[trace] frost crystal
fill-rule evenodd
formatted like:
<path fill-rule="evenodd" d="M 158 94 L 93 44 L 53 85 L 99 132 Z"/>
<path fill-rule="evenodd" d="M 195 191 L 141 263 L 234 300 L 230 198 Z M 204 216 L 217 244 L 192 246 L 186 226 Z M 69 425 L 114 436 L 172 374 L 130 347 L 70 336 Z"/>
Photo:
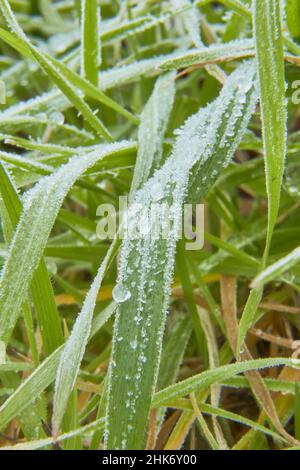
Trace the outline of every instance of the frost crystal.
<path fill-rule="evenodd" d="M 119 285 L 115 286 L 112 292 L 113 299 L 114 299 L 116 303 L 120 304 L 125 302 L 131 298 L 131 292 L 128 290 Z"/>
<path fill-rule="evenodd" d="M 116 366 L 110 369 L 108 396 L 106 445 L 110 448 L 122 448 L 122 433 L 126 432 L 128 447 L 140 432 L 142 440 L 142 416 L 147 417 L 157 375 L 166 314 L 168 310 L 170 288 L 172 280 L 176 247 L 184 202 L 191 197 L 199 200 L 216 180 L 221 170 L 228 165 L 237 146 L 244 133 L 255 107 L 257 99 L 255 73 L 255 64 L 251 61 L 239 67 L 228 79 L 219 97 L 212 103 L 187 120 L 177 132 L 177 138 L 172 153 L 162 166 L 154 174 L 132 197 L 132 206 L 141 205 L 149 214 L 156 196 L 169 210 L 166 217 L 161 217 L 159 228 L 167 237 L 129 239 L 125 239 L 122 246 L 119 271 L 118 284 L 122 286 L 122 298 L 126 298 L 128 292 L 134 290 L 134 297 L 130 304 L 122 303 L 117 307 L 113 347 L 113 356 Z M 141 219 L 140 212 L 128 209 L 138 226 Z M 133 425 L 132 432 L 128 427 L 128 421 Z M 116 341 L 119 336 L 125 339 L 121 342 Z M 123 381 L 126 376 L 131 378 L 127 381 Z M 153 384 L 153 388 L 149 387 L 149 383 Z M 115 433 L 116 428 L 121 432 Z"/>

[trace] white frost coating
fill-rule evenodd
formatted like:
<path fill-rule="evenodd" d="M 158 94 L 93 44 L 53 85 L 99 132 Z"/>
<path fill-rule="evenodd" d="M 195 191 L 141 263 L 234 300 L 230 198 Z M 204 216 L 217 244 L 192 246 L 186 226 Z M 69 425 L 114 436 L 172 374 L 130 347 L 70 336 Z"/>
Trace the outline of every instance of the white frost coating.
<path fill-rule="evenodd" d="M 300 246 L 286 256 L 282 258 L 270 266 L 268 267 L 255 278 L 252 284 L 252 287 L 259 288 L 268 282 L 278 277 L 282 274 L 287 271 L 300 261 Z"/>
<path fill-rule="evenodd" d="M 147 76 L 156 75 L 160 72 L 157 69 L 161 63 L 175 56 L 173 52 L 172 54 L 168 54 L 159 56 L 153 58 L 141 60 L 133 63 L 133 64 L 116 67 L 109 70 L 103 71 L 100 75 L 100 86 L 103 91 L 105 91 L 112 88 L 130 83 L 135 82 L 142 76 L 147 74 Z"/>
<path fill-rule="evenodd" d="M 147 180 L 154 169 L 160 166 L 163 150 L 163 140 L 167 127 L 174 100 L 175 92 L 175 73 L 171 72 L 159 78 L 156 82 L 153 92 L 144 109 L 141 116 L 141 122 L 138 135 L 138 152 L 131 190 L 132 196 Z"/>
<path fill-rule="evenodd" d="M 53 127 L 58 128 L 63 127 L 63 130 L 71 135 L 78 137 L 79 139 L 83 139 L 89 141 L 93 139 L 93 135 L 87 131 L 79 129 L 76 127 L 71 125 L 58 123 L 51 120 L 45 115 L 41 114 L 38 114 L 34 116 L 26 115 L 12 116 L 5 119 L 0 119 L 1 127 L 2 131 L 6 130 L 6 131 L 10 132 L 19 130 L 23 130 L 24 126 L 34 126 L 39 124 L 50 125 Z"/>
<path fill-rule="evenodd" d="M 85 34 L 85 30 L 89 27 L 89 23 L 86 19 L 87 11 L 87 5 L 90 0 L 83 0 L 81 3 L 81 75 L 85 78 L 87 78 L 86 71 L 86 66 L 85 62 L 86 58 L 86 53 Z M 98 69 L 101 64 L 101 51 L 100 28 L 101 16 L 100 5 L 98 4 L 96 8 L 96 14 L 97 18 L 96 25 L 96 30 L 92 32 L 94 32 L 95 37 L 93 42 L 93 46 L 97 49 L 89 52 L 88 50 L 88 54 L 93 54 L 94 66 Z"/>
<path fill-rule="evenodd" d="M 176 9 L 184 9 L 188 7 L 187 11 L 183 11 L 181 15 L 183 18 L 183 22 L 186 29 L 193 43 L 197 47 L 204 46 L 200 36 L 200 15 L 198 10 L 195 6 L 191 5 L 188 0 L 172 0 L 172 3 Z"/>
<path fill-rule="evenodd" d="M 52 429 L 54 433 L 58 433 L 68 403 L 69 397 L 74 385 L 91 331 L 93 314 L 95 307 L 98 293 L 104 276 L 111 259 L 116 244 L 116 240 L 113 241 L 103 261 L 91 286 L 84 303 L 81 311 L 74 325 L 70 336 L 64 347 L 57 371 L 53 406 L 52 425 Z"/>
<path fill-rule="evenodd" d="M 20 102 L 17 104 L 11 106 L 1 112 L 0 121 L 14 115 L 25 114 L 32 112 L 46 112 L 53 107 L 58 110 L 64 110 L 67 105 L 69 106 L 69 102 L 66 98 L 62 97 L 61 92 L 55 89 L 49 92 L 43 94 L 39 96 L 28 100 L 24 102 Z M 61 102 L 59 105 L 59 98 Z"/>
<path fill-rule="evenodd" d="M 2 0 L 0 7 L 3 14 L 9 27 L 16 36 L 23 41 L 26 47 L 35 60 L 47 74 L 49 74 L 56 85 L 60 88 L 70 101 L 82 114 L 97 133 L 98 135 L 103 136 L 108 140 L 110 140 L 110 136 L 100 120 L 95 116 L 87 103 L 82 99 L 81 95 L 82 95 L 67 77 L 65 73 L 61 74 L 61 68 L 54 63 L 51 57 L 41 53 L 34 45 L 33 46 L 20 27 L 15 17 L 7 0 Z"/>
<path fill-rule="evenodd" d="M 157 66 L 175 55 L 173 54 L 168 54 L 148 59 L 138 61 L 133 64 L 116 67 L 107 70 L 100 73 L 100 87 L 102 91 L 110 90 L 110 89 L 130 83 L 138 81 L 142 75 L 157 75 L 159 72 Z M 43 94 L 35 98 L 11 106 L 1 112 L 0 121 L 5 120 L 9 117 L 21 114 L 48 112 L 52 107 L 62 112 L 63 111 L 70 107 L 70 102 L 66 97 L 62 95 L 61 91 L 55 88 L 49 92 Z"/>
<path fill-rule="evenodd" d="M 87 170 L 100 160 L 106 156 L 131 147 L 132 143 L 124 142 L 107 145 L 100 150 L 74 157 L 53 174 L 42 178 L 25 196 L 22 214 L 10 246 L 9 252 L 0 277 L 0 308 L 1 312 L 0 323 L 0 338 L 6 340 L 9 336 L 19 314 L 19 310 L 23 303 L 34 272 L 39 262 L 51 230 L 64 199 L 70 189 L 78 178 Z"/>
<path fill-rule="evenodd" d="M 141 426 L 141 415 L 146 420 L 151 398 L 156 382 L 165 318 L 168 307 L 178 231 L 180 225 L 182 205 L 192 186 L 194 195 L 201 197 L 205 191 L 205 185 L 202 181 L 202 176 L 209 177 L 207 185 L 215 181 L 220 170 L 228 165 L 237 146 L 245 131 L 257 100 L 254 62 L 251 61 L 240 66 L 228 79 L 219 97 L 212 103 L 187 120 L 185 124 L 177 132 L 177 137 L 173 152 L 161 169 L 157 170 L 154 175 L 135 195 L 132 202 L 150 208 L 153 201 L 153 186 L 159 185 L 162 198 L 160 202 L 168 203 L 173 208 L 167 221 L 162 220 L 161 227 L 167 222 L 169 227 L 167 240 L 146 238 L 137 240 L 125 240 L 122 247 L 118 283 L 132 292 L 132 297 L 117 308 L 113 346 L 113 353 L 109 371 L 108 400 L 105 437 L 106 447 L 110 449 L 123 449 L 128 448 L 139 440 L 143 442 L 143 432 L 145 420 Z M 123 338 L 122 342 L 116 341 L 119 337 Z"/>
<path fill-rule="evenodd" d="M 17 167 L 28 169 L 39 174 L 41 173 L 44 174 L 52 173 L 54 169 L 51 167 L 30 159 L 31 158 L 25 158 L 17 154 L 14 154 L 0 151 L 0 162 L 1 160 L 5 162 L 16 166 Z"/>
<path fill-rule="evenodd" d="M 269 246 L 279 209 L 281 188 L 284 168 L 287 144 L 287 116 L 286 91 L 284 64 L 284 54 L 282 33 L 281 2 L 269 0 L 261 1 L 253 0 L 253 25 L 255 41 L 259 82 L 262 126 L 266 181 L 268 200 L 268 220 L 267 249 Z"/>

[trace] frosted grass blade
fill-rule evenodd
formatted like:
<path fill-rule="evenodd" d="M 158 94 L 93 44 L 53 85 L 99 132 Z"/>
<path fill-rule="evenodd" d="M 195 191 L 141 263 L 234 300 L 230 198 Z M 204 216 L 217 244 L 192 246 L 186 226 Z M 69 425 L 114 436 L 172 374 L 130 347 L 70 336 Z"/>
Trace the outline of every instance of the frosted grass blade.
<path fill-rule="evenodd" d="M 162 338 L 169 297 L 169 290 L 172 277 L 179 221 L 181 217 L 181 207 L 188 193 L 188 200 L 201 200 L 217 178 L 220 172 L 229 162 L 244 133 L 255 107 L 257 97 L 254 63 L 251 61 L 239 67 L 228 79 L 218 99 L 188 119 L 182 128 L 177 131 L 177 137 L 173 152 L 166 162 L 135 195 L 133 202 L 141 205 L 149 211 L 153 203 L 164 203 L 175 208 L 167 239 L 146 237 L 135 240 L 124 240 L 122 248 L 118 282 L 115 292 L 115 299 L 119 304 L 116 315 L 113 348 L 109 377 L 106 435 L 106 449 L 142 449 L 145 442 L 145 431 L 152 394 L 156 384 Z M 129 219 L 135 220 L 137 224 L 143 219 L 139 213 L 131 216 L 129 207 Z"/>
<path fill-rule="evenodd" d="M 263 271 L 253 280 L 252 285 L 253 288 L 256 289 L 263 287 L 263 285 L 279 277 L 284 273 L 290 269 L 296 264 L 300 262 L 300 248 L 298 247 L 286 256 L 282 258 L 267 268 Z"/>
<path fill-rule="evenodd" d="M 18 415 L 39 397 L 39 396 L 48 386 L 54 382 L 57 371 L 64 346 L 62 346 L 56 350 L 43 362 L 36 368 L 1 406 L 0 409 L 0 430 L 4 429 L 9 422 L 17 415 Z M 100 329 L 113 314 L 115 309 L 113 304 L 99 314 L 94 320 L 90 337 L 91 338 L 98 333 Z M 10 369 L 10 364 L 3 365 L 4 370 L 6 366 Z M 24 364 L 22 368 L 26 368 Z"/>
<path fill-rule="evenodd" d="M 130 193 L 135 194 L 136 188 L 141 186 L 161 163 L 162 153 L 162 144 L 168 121 L 169 115 L 173 105 L 175 90 L 174 81 L 175 75 L 172 73 L 158 79 L 153 92 L 142 114 L 139 132 L 139 148 L 136 166 Z M 70 367 L 70 360 L 74 363 L 74 355 L 80 346 L 84 350 L 86 342 L 82 337 L 86 328 L 86 324 L 90 325 L 92 311 L 90 308 L 89 319 L 81 318 L 85 326 L 81 325 L 77 325 L 77 336 L 75 336 L 75 326 L 69 341 L 69 350 L 61 361 L 61 373 L 57 375 L 56 397 L 58 396 L 58 388 L 60 391 L 60 399 L 56 398 L 57 407 L 58 412 L 54 406 L 53 425 L 53 431 L 57 433 L 60 423 L 60 417 L 64 406 L 65 408 L 68 396 L 65 392 L 76 376 L 79 367 L 78 363 L 77 369 Z M 106 262 L 104 261 L 94 282 L 94 285 L 99 287 L 102 281 Z M 93 295 L 94 286 L 92 286 L 89 295 L 95 297 L 96 293 Z M 152 156 L 147 150 L 152 147 Z M 66 370 L 69 381 L 65 378 Z M 81 313 L 84 314 L 84 307 Z"/>
<path fill-rule="evenodd" d="M 175 73 L 168 73 L 158 79 L 155 85 L 153 92 L 142 113 L 138 136 L 138 152 L 131 189 L 131 195 L 134 195 L 137 190 L 152 176 L 155 169 L 159 168 L 162 159 L 163 149 L 163 140 L 168 124 L 169 117 L 172 109 L 175 95 Z"/>
<path fill-rule="evenodd" d="M 86 103 L 82 100 L 80 95 L 74 98 L 74 90 L 79 90 L 86 95 L 96 100 L 119 113 L 136 124 L 140 121 L 137 118 L 118 103 L 107 96 L 100 89 L 90 82 L 76 73 L 66 64 L 56 59 L 50 55 L 35 48 L 31 44 L 26 37 L 22 41 L 19 37 L 15 38 L 11 33 L 0 29 L 0 37 L 9 44 L 21 54 L 32 59 L 45 69 L 45 73 L 50 75 L 56 84 L 74 106 L 85 116 L 86 108 L 90 109 Z M 50 99 L 57 96 L 57 91 L 48 93 Z M 94 120 L 90 115 L 87 115 L 87 121 Z M 20 29 L 19 34 L 24 33 Z M 15 28 L 19 27 L 17 24 Z"/>
<path fill-rule="evenodd" d="M 100 429 L 104 427 L 104 419 L 100 418 L 80 428 L 64 433 L 60 435 L 55 438 L 47 438 L 29 442 L 17 444 L 12 446 L 7 446 L 1 447 L 1 450 L 12 451 L 29 451 L 41 449 L 48 446 L 59 443 L 76 436 L 80 436 L 93 431 L 96 429 Z"/>
<path fill-rule="evenodd" d="M 101 136 L 110 141 L 111 139 L 110 134 L 102 123 L 95 115 L 91 109 L 78 94 L 76 89 L 71 82 L 67 80 L 53 64 L 51 60 L 41 53 L 37 48 L 33 46 L 27 38 L 17 22 L 9 5 L 7 0 L 1 0 L 0 4 L 2 12 L 7 22 L 10 27 L 27 48 L 31 55 L 40 65 L 47 75 L 51 76 L 51 77 L 54 82 L 87 120 L 93 129 Z"/>
<path fill-rule="evenodd" d="M 31 292 L 43 341 L 43 346 L 46 356 L 50 354 L 63 343 L 63 337 L 61 327 L 54 296 L 53 289 L 46 267 L 45 261 L 42 258 L 36 272 L 33 277 L 31 287 Z M 1 180 L 0 192 L 8 214 L 13 232 L 18 224 L 22 209 L 22 204 L 20 200 L 16 189 L 8 173 L 0 162 L 0 182 Z M 35 348 L 35 340 L 33 337 L 32 341 Z"/>
<path fill-rule="evenodd" d="M 119 242 L 116 238 L 112 244 L 105 257 L 92 284 L 84 303 L 81 311 L 75 323 L 70 336 L 65 344 L 63 352 L 61 356 L 59 366 L 57 371 L 53 406 L 52 425 L 52 431 L 54 435 L 58 435 L 64 413 L 67 407 L 68 401 L 76 379 L 84 353 L 91 331 L 93 314 L 96 303 L 98 293 L 104 277 L 105 273 L 114 257 L 117 251 Z"/>
<path fill-rule="evenodd" d="M 106 156 L 116 154 L 120 151 L 126 149 L 131 144 L 123 142 L 105 146 L 100 150 L 74 157 L 66 164 L 62 166 L 52 175 L 44 177 L 32 190 L 28 191 L 23 201 L 23 211 L 11 244 L 8 256 L 3 267 L 0 278 L 0 312 L 0 338 L 6 343 L 18 317 L 20 308 L 24 300 L 34 273 L 39 263 L 48 239 L 49 235 L 64 199 L 71 187 L 82 174 Z"/>
<path fill-rule="evenodd" d="M 285 365 L 290 367 L 299 368 L 300 366 L 300 360 L 296 359 L 278 358 L 271 358 L 267 359 L 259 359 L 240 362 L 223 366 L 198 374 L 158 392 L 155 395 L 152 403 L 152 407 L 164 406 L 168 400 L 182 397 L 196 390 L 198 392 L 202 389 L 206 389 L 212 385 L 223 381 L 233 377 L 238 374 L 253 370 L 258 370 L 266 368 Z"/>
<path fill-rule="evenodd" d="M 14 417 L 19 415 L 25 408 L 36 400 L 39 396 L 54 380 L 60 357 L 63 348 L 61 347 L 55 351 L 43 362 L 34 371 L 0 407 L 0 429 L 3 430 L 6 426 Z"/>
<path fill-rule="evenodd" d="M 200 15 L 198 9 L 193 5 L 191 6 L 189 0 L 172 0 L 173 6 L 179 10 L 181 9 L 184 11 L 181 15 L 185 27 L 193 43 L 197 47 L 201 47 L 203 44 L 200 35 Z"/>
<path fill-rule="evenodd" d="M 262 113 L 262 122 L 266 175 L 269 209 L 269 216 L 267 242 L 267 251 L 269 246 L 276 221 L 279 207 L 282 181 L 286 151 L 287 131 L 287 119 L 285 91 L 284 53 L 283 49 L 281 0 L 267 0 L 263 2 L 254 0 L 253 6 L 254 12 L 254 34 L 256 47 L 260 93 L 260 102 Z"/>
<path fill-rule="evenodd" d="M 189 67 L 195 65 L 201 65 L 213 63 L 220 63 L 253 56 L 255 55 L 254 45 L 252 40 L 247 39 L 245 40 L 237 40 L 222 44 L 212 45 L 208 47 L 204 47 L 204 46 L 197 48 L 175 55 L 171 58 L 158 64 L 159 68 L 168 70 Z"/>
<path fill-rule="evenodd" d="M 266 184 L 268 197 L 268 226 L 265 251 L 262 264 L 263 269 L 266 264 L 270 245 L 279 210 L 281 189 L 284 170 L 287 140 L 287 118 L 285 92 L 285 80 L 281 9 L 281 0 L 267 0 L 263 2 L 259 0 L 253 0 L 253 18 L 260 92 L 260 101 L 263 136 Z M 255 293 L 251 292 L 240 322 L 237 347 L 239 353 L 248 329 L 251 325 L 263 292 L 256 289 Z"/>
<path fill-rule="evenodd" d="M 298 1 L 299 0 L 286 0 L 285 5 L 286 3 L 286 17 L 287 23 L 291 36 L 295 39 L 299 39 L 300 35 L 300 5 Z"/>

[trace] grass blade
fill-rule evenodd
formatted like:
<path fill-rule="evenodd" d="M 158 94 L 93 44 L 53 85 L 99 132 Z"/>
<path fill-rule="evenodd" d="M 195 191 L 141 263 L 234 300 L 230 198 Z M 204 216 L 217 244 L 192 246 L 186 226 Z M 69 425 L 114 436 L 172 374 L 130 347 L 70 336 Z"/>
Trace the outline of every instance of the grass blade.
<path fill-rule="evenodd" d="M 298 1 L 296 0 L 286 0 L 286 18 L 289 31 L 292 37 L 297 40 L 300 36 L 300 6 Z"/>
<path fill-rule="evenodd" d="M 85 434 L 85 433 L 89 433 L 96 429 L 100 429 L 104 427 L 104 419 L 100 418 L 91 423 L 81 427 L 60 435 L 55 438 L 47 438 L 29 442 L 17 444 L 12 446 L 5 446 L 1 448 L 1 450 L 12 451 L 29 451 L 41 449 L 47 447 L 51 445 L 56 445 L 64 441 L 77 436 L 81 436 Z"/>
<path fill-rule="evenodd" d="M 268 212 L 269 216 L 266 249 L 268 251 L 278 212 L 286 151 L 287 127 L 287 120 L 285 91 L 284 53 L 283 49 L 281 0 L 268 0 L 264 2 L 254 0 L 254 34 L 256 47 L 260 93 L 260 102 L 262 113 L 262 121 L 267 190 L 268 194 Z"/>
<path fill-rule="evenodd" d="M 204 47 L 190 50 L 169 59 L 159 64 L 159 68 L 169 70 L 194 66 L 199 66 L 212 63 L 220 63 L 253 56 L 255 55 L 254 45 L 252 40 L 246 39 L 248 40 L 238 40 L 220 45 L 212 45 L 208 47 Z"/>
<path fill-rule="evenodd" d="M 253 370 L 257 370 L 270 367 L 285 365 L 290 367 L 299 368 L 300 364 L 300 360 L 295 359 L 277 358 L 271 358 L 269 359 L 259 359 L 240 362 L 216 368 L 196 375 L 156 393 L 152 403 L 152 407 L 164 406 L 168 400 L 182 397 L 196 390 L 199 392 L 201 389 L 205 389 L 214 384 L 221 382 L 237 375 L 238 374 Z"/>
<path fill-rule="evenodd" d="M 60 361 L 56 377 L 55 392 L 53 405 L 52 426 L 53 435 L 58 435 L 64 413 L 67 407 L 69 397 L 74 386 L 87 343 L 91 331 L 93 314 L 99 290 L 103 280 L 105 273 L 117 252 L 119 241 L 115 239 L 110 248 L 105 258 L 100 267 L 84 303 L 81 311 L 74 325 L 72 332 L 65 345 Z"/>
<path fill-rule="evenodd" d="M 81 6 L 82 10 L 81 29 L 82 27 L 81 38 L 81 60 L 82 76 L 96 86 L 98 85 L 98 70 L 100 66 L 100 56 L 101 52 L 100 41 L 100 7 L 97 0 L 83 0 Z"/>
<path fill-rule="evenodd" d="M 125 143 L 113 144 L 103 147 L 102 150 L 75 157 L 53 174 L 42 179 L 33 189 L 29 191 L 23 205 L 23 211 L 10 247 L 9 255 L 2 269 L 0 280 L 1 295 L 0 300 L 0 337 L 5 343 L 9 338 L 18 316 L 20 308 L 25 299 L 34 272 L 37 268 L 46 245 L 50 232 L 65 197 L 72 186 L 84 172 L 106 156 L 125 149 L 129 144 Z"/>
<path fill-rule="evenodd" d="M 78 94 L 76 89 L 70 81 L 64 76 L 61 73 L 45 55 L 40 52 L 37 48 L 33 46 L 27 38 L 17 22 L 9 5 L 7 0 L 1 0 L 0 4 L 2 12 L 10 28 L 14 31 L 18 38 L 30 52 L 32 57 L 36 60 L 45 72 L 45 73 L 51 77 L 54 82 L 61 90 L 65 95 L 83 115 L 94 130 L 101 136 L 110 141 L 111 139 L 110 134 L 100 120 L 98 119 L 90 108 Z"/>
<path fill-rule="evenodd" d="M 56 305 L 52 286 L 44 260 L 41 260 L 36 272 L 33 277 L 31 287 L 31 291 L 37 315 L 43 341 L 43 345 L 46 355 L 50 354 L 63 343 L 63 338 L 62 331 Z M 15 187 L 7 172 L 0 162 L 0 179 L 1 183 L 0 190 L 1 195 L 10 218 L 12 229 L 15 230 L 21 215 L 22 205 Z M 34 336 L 33 331 L 31 340 L 34 351 L 35 359 L 37 360 L 36 342 Z M 30 311 L 30 305 L 25 307 L 24 317 L 26 320 L 26 311 Z M 32 334 L 28 331 L 29 336 Z"/>
<path fill-rule="evenodd" d="M 168 73 L 158 79 L 155 85 L 153 92 L 142 113 L 138 136 L 138 153 L 131 189 L 131 195 L 133 196 L 137 190 L 141 187 L 161 164 L 163 153 L 163 140 L 167 127 L 169 118 L 173 105 L 175 94 L 175 74 Z"/>
<path fill-rule="evenodd" d="M 266 266 L 270 245 L 279 210 L 281 189 L 284 170 L 287 136 L 287 119 L 285 93 L 285 80 L 281 9 L 281 0 L 268 0 L 264 2 L 254 0 L 253 9 L 254 34 L 255 38 L 260 89 L 260 99 L 263 135 L 266 183 L 268 198 L 268 226 L 265 252 L 263 257 L 262 268 Z M 251 292 L 240 322 L 237 347 L 239 353 L 248 329 L 251 325 L 262 295 L 262 290 L 256 290 L 255 292 Z"/>
<path fill-rule="evenodd" d="M 17 389 L 0 407 L 0 428 L 2 431 L 5 427 L 14 417 L 19 415 L 25 408 L 36 400 L 39 396 L 54 380 L 59 361 L 60 356 L 62 352 L 62 348 L 59 348 L 50 355 Z"/>
<path fill-rule="evenodd" d="M 291 268 L 300 261 L 300 248 L 298 247 L 293 251 L 286 256 L 270 266 L 263 271 L 253 280 L 252 285 L 253 289 L 259 289 L 263 287 L 263 285 L 279 277 Z"/>
<path fill-rule="evenodd" d="M 254 64 L 250 62 L 241 66 L 227 81 L 219 98 L 213 103 L 190 118 L 179 132 L 172 154 L 163 165 L 135 196 L 134 203 L 142 202 L 144 207 L 150 208 L 158 193 L 160 201 L 176 207 L 175 217 L 171 225 L 167 240 L 146 238 L 137 240 L 125 240 L 122 249 L 119 279 L 115 299 L 119 304 L 116 317 L 112 360 L 110 366 L 106 438 L 106 447 L 110 449 L 138 449 L 143 448 L 145 440 L 144 432 L 148 416 L 152 394 L 156 381 L 161 344 L 174 261 L 179 219 L 181 218 L 181 207 L 188 189 L 190 197 L 198 202 L 212 185 L 219 173 L 229 162 L 248 124 L 256 103 L 256 85 Z M 187 144 L 191 150 L 187 158 L 182 160 Z M 159 186 L 160 190 L 153 193 L 152 187 Z M 214 112 L 216 117 L 212 123 L 211 116 Z M 137 214 L 136 222 L 141 217 Z M 148 262 L 151 252 L 151 263 Z"/>

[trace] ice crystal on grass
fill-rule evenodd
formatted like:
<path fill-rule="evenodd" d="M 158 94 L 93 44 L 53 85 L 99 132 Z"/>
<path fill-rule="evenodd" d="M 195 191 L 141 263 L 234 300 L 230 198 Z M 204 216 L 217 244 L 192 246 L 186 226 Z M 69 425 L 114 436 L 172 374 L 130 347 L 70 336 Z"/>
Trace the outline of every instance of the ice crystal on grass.
<path fill-rule="evenodd" d="M 112 292 L 113 297 L 116 303 L 119 304 L 125 302 L 130 299 L 131 295 L 131 292 L 128 290 L 123 288 L 121 285 L 117 284 L 114 288 Z"/>
<path fill-rule="evenodd" d="M 242 64 L 231 76 L 226 83 L 219 97 L 212 103 L 187 120 L 185 124 L 176 132 L 177 136 L 173 151 L 166 161 L 133 197 L 133 203 L 142 205 L 150 210 L 153 199 L 153 186 L 160 182 L 163 194 L 162 201 L 175 208 L 169 223 L 168 239 L 124 240 L 122 248 L 118 283 L 132 292 L 130 299 L 117 307 L 112 360 L 115 366 L 110 368 L 109 393 L 107 416 L 106 445 L 108 449 L 142 448 L 144 444 L 144 431 L 151 399 L 156 383 L 165 317 L 167 312 L 182 205 L 191 192 L 193 198 L 199 200 L 212 185 L 220 171 L 227 166 L 239 141 L 244 134 L 247 125 L 254 110 L 257 98 L 254 62 Z M 126 402 L 125 394 L 132 393 L 133 399 Z M 208 177 L 206 184 L 202 185 L 202 174 Z M 124 384 L 123 376 L 127 375 L 132 378 Z M 121 343 L 115 340 L 120 336 L 125 338 Z M 128 423 L 134 427 L 128 431 Z M 130 347 L 133 341 L 136 348 Z M 134 290 L 133 283 L 138 287 Z"/>
<path fill-rule="evenodd" d="M 153 92 L 143 111 L 141 118 L 141 124 L 139 128 L 138 141 L 138 155 L 130 194 L 134 194 L 139 187 L 153 174 L 154 169 L 159 167 L 161 162 L 163 150 L 162 142 L 167 128 L 169 116 L 173 105 L 175 93 L 175 73 L 168 73 L 158 79 Z M 154 192 L 155 186 L 152 190 Z"/>
<path fill-rule="evenodd" d="M 76 180 L 87 170 L 104 157 L 115 153 L 128 147 L 127 141 L 109 145 L 100 151 L 95 151 L 91 153 L 74 157 L 66 165 L 62 166 L 52 175 L 41 179 L 25 196 L 22 214 L 11 244 L 8 256 L 1 272 L 0 283 L 1 292 L 0 297 L 1 314 L 0 323 L 0 339 L 7 340 L 18 317 L 19 312 L 30 284 L 33 274 L 40 260 L 51 230 L 64 199 Z M 17 254 L 21 252 L 25 253 L 21 260 Z M 14 295 L 18 292 L 17 301 Z"/>

